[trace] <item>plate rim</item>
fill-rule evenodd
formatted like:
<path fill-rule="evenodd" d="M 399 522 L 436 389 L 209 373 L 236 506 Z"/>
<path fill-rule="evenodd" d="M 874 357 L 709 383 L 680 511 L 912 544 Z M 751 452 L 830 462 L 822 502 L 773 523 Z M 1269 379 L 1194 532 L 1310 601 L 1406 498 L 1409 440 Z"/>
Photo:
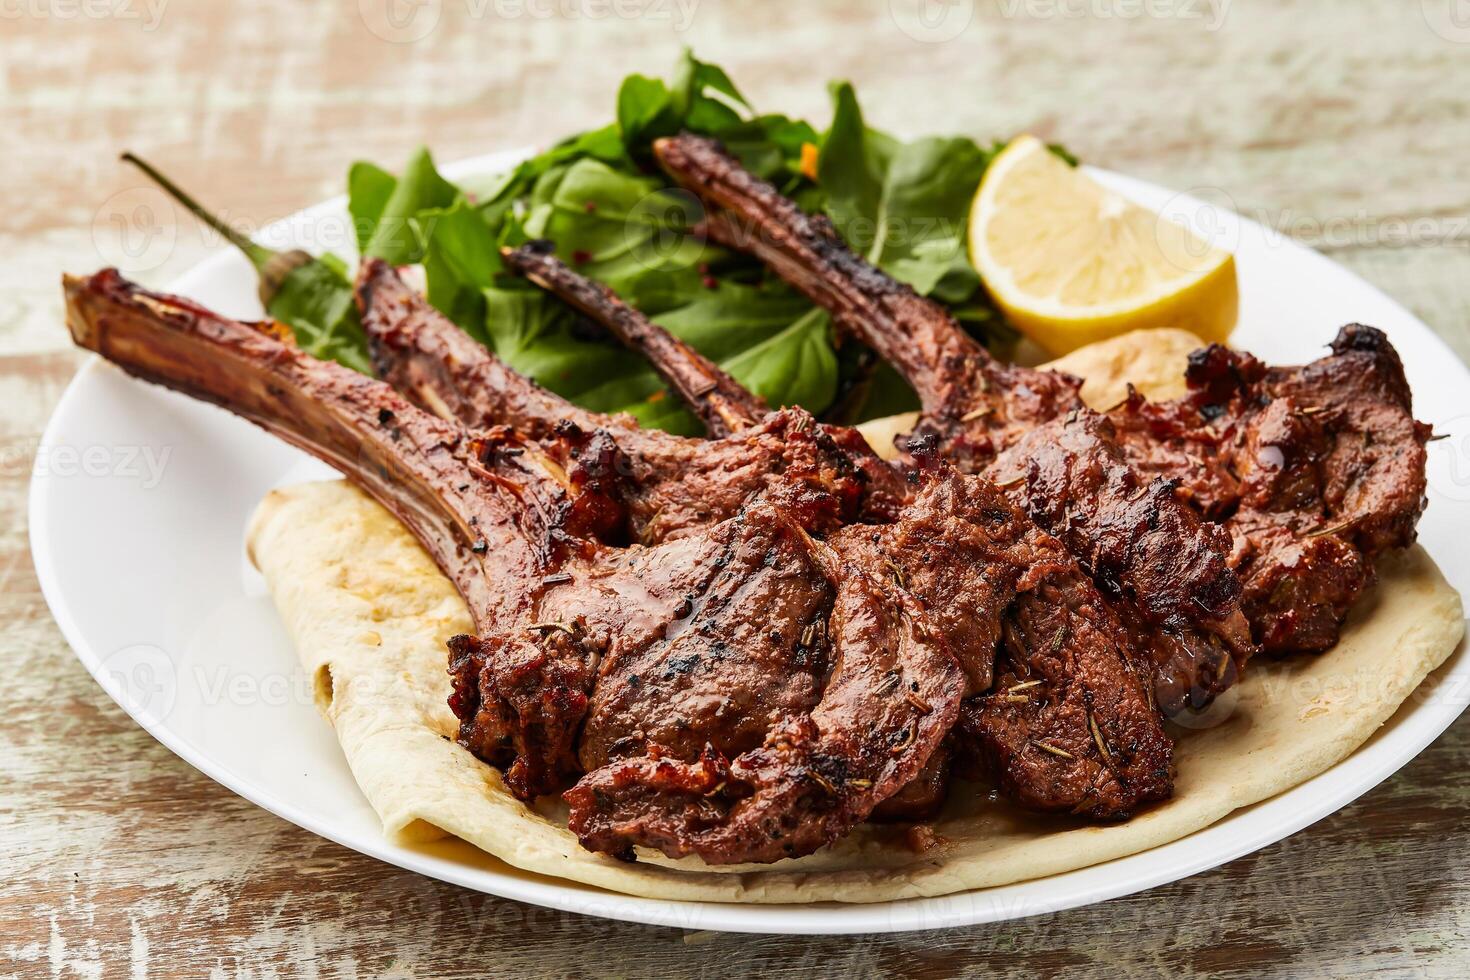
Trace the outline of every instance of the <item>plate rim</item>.
<path fill-rule="evenodd" d="M 1234 811 L 1203 829 L 1153 848 L 1061 874 L 931 898 L 908 898 L 876 903 L 741 904 L 644 898 L 612 892 L 568 880 L 529 878 L 458 864 L 395 845 L 382 836 L 363 841 L 215 763 L 192 743 L 134 709 L 71 613 L 45 530 L 52 518 L 47 473 L 36 465 L 29 480 L 27 526 L 31 555 L 44 600 L 73 653 L 107 694 L 134 722 L 186 763 L 239 796 L 305 830 L 390 865 L 473 890 L 556 909 L 641 924 L 731 932 L 802 935 L 895 932 L 985 924 L 1060 911 L 1128 895 L 1196 875 L 1273 844 L 1343 808 L 1412 761 L 1466 710 L 1452 699 L 1428 699 L 1413 707 L 1403 723 L 1381 728 L 1337 764 L 1282 793 Z M 984 902 L 953 915 L 932 912 L 935 906 L 1071 876 L 1084 882 L 1052 900 L 1018 901 L 1019 909 Z M 81 392 L 106 369 L 101 358 L 91 354 L 72 377 L 47 422 L 37 446 L 38 461 L 55 443 Z M 1349 278 L 1416 324 L 1444 355 L 1464 367 L 1447 343 L 1412 312 L 1353 271 L 1294 241 L 1289 247 Z M 450 178 L 492 174 L 525 158 L 534 148 L 518 148 L 468 158 L 440 168 Z M 231 262 L 234 253 L 224 245 L 172 280 L 168 288 L 186 294 L 194 281 L 218 273 L 217 266 Z M 346 195 L 336 195 L 264 226 L 262 235 L 345 208 Z M 1470 680 L 1470 660 L 1464 639 L 1433 674 Z M 1166 193 L 1167 187 L 1090 166 L 1086 170 L 1114 186 Z M 1140 874 L 1111 876 L 1106 871 L 1175 853 L 1183 859 Z M 1193 846 L 1225 835 L 1236 838 L 1230 846 L 1215 848 Z M 1246 833 L 1222 834 L 1230 822 L 1247 824 Z M 1243 215 L 1233 215 L 1244 227 L 1259 224 Z"/>

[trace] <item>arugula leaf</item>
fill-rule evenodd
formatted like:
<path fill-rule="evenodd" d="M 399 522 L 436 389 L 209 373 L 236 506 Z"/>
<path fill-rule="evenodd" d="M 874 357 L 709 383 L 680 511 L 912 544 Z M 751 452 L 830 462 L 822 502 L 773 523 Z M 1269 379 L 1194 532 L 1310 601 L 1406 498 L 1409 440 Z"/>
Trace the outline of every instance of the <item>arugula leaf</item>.
<path fill-rule="evenodd" d="M 398 266 L 419 261 L 423 254 L 420 237 L 415 232 L 412 222 L 424 212 L 448 207 L 461 196 L 459 189 L 439 174 L 427 149 L 420 148 L 396 178 L 370 164 L 355 164 L 349 174 L 349 210 L 357 227 L 361 254 L 382 259 Z"/>
<path fill-rule="evenodd" d="M 818 146 L 821 138 L 808 123 L 781 115 L 763 115 L 720 130 L 720 138 L 728 150 L 738 158 L 744 167 L 760 177 L 778 185 L 789 195 L 803 183 L 801 171 L 801 156 L 804 145 Z"/>
<path fill-rule="evenodd" d="M 711 64 L 698 61 L 687 46 L 676 69 L 671 89 L 672 106 L 683 128 L 699 132 L 716 133 L 741 122 L 743 117 L 738 109 L 749 111 L 751 107 L 722 68 Z M 711 92 L 724 97 L 724 100 L 711 96 Z"/>
<path fill-rule="evenodd" d="M 927 296 L 945 282 L 944 300 L 957 303 L 970 297 L 981 284 L 964 254 L 968 209 L 990 157 L 968 138 L 925 138 L 905 144 L 866 126 L 850 83 L 833 86 L 834 118 L 819 156 L 818 179 L 826 195 L 826 210 L 846 241 L 873 263 Z"/>
<path fill-rule="evenodd" d="M 882 203 L 886 175 L 898 142 L 891 137 L 867 128 L 851 84 L 843 82 L 832 87 L 834 110 L 833 120 L 822 144 L 818 162 L 818 182 L 825 193 L 826 211 L 841 235 L 858 253 L 867 254 L 872 247 Z"/>
<path fill-rule="evenodd" d="M 876 230 L 867 255 L 872 262 L 925 295 L 934 294 L 942 283 L 945 287 L 941 300 L 961 302 L 979 290 L 980 280 L 965 254 L 970 206 L 989 158 L 970 138 L 931 138 L 910 142 L 894 152 L 883 182 L 883 189 L 875 219 Z"/>
<path fill-rule="evenodd" d="M 658 421 L 663 429 L 692 435 L 702 431 L 697 421 L 663 391 L 663 385 L 639 355 L 626 349 L 602 331 L 590 328 L 575 312 L 535 289 L 516 286 L 488 288 L 483 293 L 486 307 L 485 332 L 490 348 L 512 368 L 535 379 L 546 388 L 596 412 L 630 411 L 644 422 Z"/>
<path fill-rule="evenodd" d="M 829 316 L 823 311 L 812 308 L 776 335 L 757 345 L 750 347 L 724 362 L 722 366 L 741 383 L 774 406 L 792 405 L 821 406 L 820 411 L 830 405 L 836 394 L 838 382 L 837 357 L 831 344 Z"/>
<path fill-rule="evenodd" d="M 696 60 L 687 47 L 683 52 L 670 84 L 638 74 L 628 76 L 620 87 L 617 99 L 617 117 L 624 145 L 632 156 L 645 158 L 651 154 L 651 144 L 657 138 L 674 135 L 684 129 L 713 135 L 743 122 L 741 111 L 751 108 L 722 68 Z"/>
<path fill-rule="evenodd" d="M 359 254 L 367 255 L 372 237 L 397 183 L 397 178 L 382 168 L 365 161 L 357 161 L 350 166 L 348 176 L 348 211 L 352 220 Z"/>
<path fill-rule="evenodd" d="M 617 121 L 625 146 L 633 146 L 649 143 L 659 135 L 667 135 L 676 130 L 679 121 L 672 104 L 672 95 L 663 81 L 638 74 L 631 74 L 625 78 L 619 89 L 616 106 Z"/>
<path fill-rule="evenodd" d="M 874 264 L 919 292 L 953 306 L 968 305 L 977 311 L 965 324 L 973 329 L 989 322 L 979 312 L 991 309 L 978 275 L 968 261 L 966 246 L 969 207 L 991 155 L 967 138 L 926 138 L 904 144 L 866 125 L 852 85 L 840 82 L 832 87 L 834 115 L 818 160 L 818 181 L 825 194 L 825 210 L 848 243 Z M 917 406 L 917 398 L 895 371 L 882 364 L 868 383 L 869 393 L 860 411 L 861 417 L 890 414 Z M 982 331 L 975 334 L 988 342 L 989 334 Z"/>
<path fill-rule="evenodd" d="M 630 176 L 594 159 L 584 158 L 570 165 L 550 189 L 534 229 L 528 224 L 527 231 L 555 242 L 562 257 L 575 264 L 582 273 L 607 282 L 625 281 L 654 270 L 693 269 L 705 259 L 706 244 L 686 232 L 698 213 L 698 207 L 687 194 L 666 190 L 658 179 Z"/>
<path fill-rule="evenodd" d="M 448 207 L 421 212 L 414 220 L 416 234 L 424 244 L 423 262 L 429 302 L 482 343 L 488 343 L 485 327 L 486 315 L 483 291 L 502 270 L 498 237 L 481 212 L 463 199 Z"/>
<path fill-rule="evenodd" d="M 319 358 L 336 361 L 364 373 L 371 373 L 371 364 L 366 349 L 366 339 L 354 301 L 352 283 L 346 264 L 336 256 L 328 254 L 298 266 L 286 276 L 268 305 L 268 314 L 291 328 L 298 344 L 302 349 Z"/>

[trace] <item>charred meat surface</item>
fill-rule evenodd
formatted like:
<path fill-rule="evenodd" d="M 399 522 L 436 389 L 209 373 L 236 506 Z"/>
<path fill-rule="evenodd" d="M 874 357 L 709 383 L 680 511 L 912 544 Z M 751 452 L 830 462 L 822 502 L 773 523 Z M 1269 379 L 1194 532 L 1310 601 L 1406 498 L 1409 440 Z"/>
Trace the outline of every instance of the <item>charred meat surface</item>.
<path fill-rule="evenodd" d="M 1249 355 L 1216 345 L 1193 354 L 1186 377 L 1192 391 L 1171 403 L 1151 404 L 1135 396 L 1110 413 L 1131 456 L 1156 470 L 1191 471 L 1174 462 L 1180 458 L 1209 461 L 1192 472 L 1214 474 L 1185 487 L 1202 511 L 1222 521 L 1232 540 L 1232 561 L 1244 584 L 1244 606 L 1262 648 L 1273 653 L 1326 650 L 1336 642 L 1340 626 L 1354 600 L 1373 580 L 1373 559 L 1383 551 L 1411 545 L 1425 504 L 1427 426 L 1414 421 L 1410 391 L 1398 355 L 1381 331 L 1358 324 L 1341 328 L 1327 356 L 1301 367 L 1267 367 Z"/>
<path fill-rule="evenodd" d="M 1205 703 L 1232 681 L 1252 651 L 1239 609 L 1240 584 L 1226 563 L 1226 540 L 1171 494 L 1149 491 L 1149 481 L 1135 474 L 1108 426 L 1082 405 L 1075 377 L 1000 364 L 944 310 L 851 252 L 827 220 L 810 215 L 744 169 L 715 142 L 688 134 L 655 143 L 655 151 L 666 172 L 706 204 L 705 229 L 714 240 L 755 254 L 896 367 L 920 395 L 923 411 L 908 447 L 934 448 L 967 472 L 986 473 L 1009 490 L 1043 528 L 1060 536 L 1109 596 L 1131 596 L 1149 617 L 1139 625 L 1147 630 L 1166 622 L 1180 644 L 1154 645 L 1160 662 L 1158 701 L 1168 712 Z M 1190 556 L 1208 557 L 1189 581 L 1203 589 L 1204 605 L 1177 589 L 1154 590 L 1165 570 L 1149 564 L 1165 532 Z M 1058 439 L 1075 422 L 1086 430 L 1086 440 Z M 1166 531 L 1136 525 L 1142 494 L 1144 515 Z M 1053 465 L 1041 466 L 1030 456 L 1043 448 Z"/>
<path fill-rule="evenodd" d="M 1248 624 L 1241 608 L 1241 589 L 1227 562 L 1231 538 L 1220 526 L 1206 523 L 1176 500 L 1173 483 L 1162 477 L 1145 478 L 1129 465 L 1108 419 L 1084 408 L 1038 427 L 1003 453 L 986 471 L 1013 493 L 1037 522 L 1061 539 L 1089 571 L 1101 591 L 1112 602 L 1152 665 L 1155 698 L 1167 715 L 1203 707 L 1237 680 L 1253 648 Z"/>
<path fill-rule="evenodd" d="M 1129 635 L 1084 574 L 1077 571 L 1052 575 L 1036 591 L 1024 595 L 1007 617 L 1005 638 L 996 664 L 996 681 L 989 693 L 966 701 L 955 737 L 971 766 L 988 775 L 1006 796 L 1030 808 L 1088 814 L 1101 819 L 1124 819 L 1142 803 L 1168 797 L 1172 791 L 1172 745 L 1150 693 L 1149 665 L 1133 659 Z"/>
<path fill-rule="evenodd" d="M 1168 797 L 1172 787 L 1172 745 L 1150 692 L 1147 656 L 1064 544 L 1041 530 L 995 486 L 978 477 L 932 479 L 893 525 L 881 528 L 844 527 L 833 536 L 834 545 L 865 567 L 882 568 L 924 604 L 945 634 L 969 681 L 959 724 L 950 741 L 971 773 L 990 778 L 1007 797 L 1027 807 L 1116 820 L 1145 802 Z M 922 797 L 923 782 L 908 795 Z"/>
<path fill-rule="evenodd" d="M 847 525 L 831 536 L 832 545 L 857 564 L 891 578 L 923 604 L 965 671 L 968 696 L 991 689 L 996 652 L 1008 616 L 1027 623 L 1042 617 L 1073 624 L 1066 646 L 1056 646 L 1056 636 L 1018 627 L 1009 630 L 1010 662 L 1045 679 L 1020 708 L 1012 697 L 1004 714 L 980 711 L 965 749 L 980 758 L 1008 795 L 1032 807 L 1112 818 L 1169 793 L 1171 748 L 1149 695 L 1146 670 L 1156 657 L 1161 675 L 1202 677 L 1216 688 L 1179 699 L 1179 704 L 1202 702 L 1237 676 L 1229 651 L 1168 616 L 1180 600 L 1175 591 L 1230 577 L 1221 554 L 1179 550 L 1180 528 L 1170 519 L 1189 512 L 1173 506 L 1168 485 L 1135 487 L 1116 447 L 1086 423 L 1108 426 L 1100 416 L 1067 419 L 1068 428 L 1035 450 L 1051 497 L 1095 512 L 1108 550 L 1087 552 L 1087 566 L 1102 570 L 1104 582 L 1135 560 L 1148 561 L 1157 572 L 1158 601 L 1114 592 L 1105 600 L 1061 542 L 1041 529 L 991 484 L 980 478 L 935 480 L 906 504 L 898 520 L 883 526 Z M 555 289 L 592 296 L 578 305 L 598 322 L 625 313 L 612 295 L 538 252 L 534 261 L 552 265 L 543 279 Z M 1011 747 L 1002 729 L 1019 725 L 1049 729 L 1054 737 L 1084 746 L 1068 756 L 1050 754 L 1039 768 L 1026 746 Z M 937 805 L 937 759 L 913 783 L 882 806 L 889 817 Z M 676 344 L 644 347 L 653 366 L 667 378 L 701 371 L 698 355 Z M 1194 598 L 1196 607 L 1229 617 L 1234 596 Z M 1106 753 L 1091 727 L 1119 734 L 1125 748 Z M 1229 627 L 1245 650 L 1249 645 L 1243 618 L 1236 609 Z M 1067 720 L 1087 718 L 1087 725 L 1067 731 Z M 1080 459 L 1090 464 L 1073 472 L 1064 465 Z M 925 469 L 949 469 L 924 456 Z M 1072 683 L 1072 670 L 1086 672 L 1087 680 Z M 1123 630 L 1115 604 L 1133 632 Z M 1083 534 L 1075 547 L 1096 543 Z M 1207 657 L 1204 669 L 1187 657 Z M 1055 514 L 1060 524 L 1072 511 Z M 1048 599 L 1036 595 L 1044 583 Z"/>
<path fill-rule="evenodd" d="M 774 725 L 760 745 L 730 759 L 711 745 L 694 761 L 668 756 L 658 746 L 641 756 L 618 760 L 588 774 L 564 796 L 571 807 L 570 827 L 587 846 L 629 858 L 635 842 L 655 847 L 672 857 L 695 853 L 708 863 L 773 861 L 810 852 L 843 834 L 921 773 L 958 716 L 962 677 L 957 662 L 931 632 L 923 613 L 905 593 L 886 586 L 827 551 L 837 585 L 825 630 L 834 646 L 833 667 L 820 703 L 807 714 L 788 714 Z M 897 675 L 912 699 L 883 688 L 886 678 Z"/>

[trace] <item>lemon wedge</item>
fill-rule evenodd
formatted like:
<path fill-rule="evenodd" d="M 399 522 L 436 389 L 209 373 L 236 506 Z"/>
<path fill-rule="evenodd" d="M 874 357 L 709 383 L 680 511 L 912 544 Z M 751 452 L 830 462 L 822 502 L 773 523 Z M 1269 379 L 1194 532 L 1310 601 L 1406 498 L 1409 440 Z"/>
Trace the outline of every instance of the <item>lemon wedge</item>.
<path fill-rule="evenodd" d="M 1037 138 L 1025 134 L 1011 141 L 988 166 L 972 205 L 968 233 L 969 256 L 996 302 L 1017 329 L 1056 355 L 1137 329 L 1169 327 L 1184 329 L 1207 341 L 1224 341 L 1235 325 L 1239 303 L 1233 255 L 1196 237 L 1188 228 L 1132 203 L 1061 161 Z"/>

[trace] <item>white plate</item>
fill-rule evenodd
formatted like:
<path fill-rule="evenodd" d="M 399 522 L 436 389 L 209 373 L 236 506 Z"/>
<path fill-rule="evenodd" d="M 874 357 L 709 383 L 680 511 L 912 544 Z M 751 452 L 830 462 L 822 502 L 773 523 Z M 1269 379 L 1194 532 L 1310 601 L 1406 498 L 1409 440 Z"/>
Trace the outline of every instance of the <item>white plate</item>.
<path fill-rule="evenodd" d="M 573 883 L 526 875 L 463 845 L 415 849 L 390 845 L 353 781 L 332 733 L 313 707 L 307 681 L 260 579 L 242 555 L 246 518 L 269 487 L 330 474 L 331 470 L 220 409 L 130 379 L 95 359 L 71 382 L 43 438 L 31 487 L 30 538 L 41 587 L 65 636 L 102 687 L 159 741 L 223 785 L 299 826 L 384 861 L 484 892 L 577 912 L 682 928 L 787 933 L 850 933 L 916 929 L 997 921 L 1100 901 L 1191 875 L 1270 844 L 1340 808 L 1400 768 L 1451 723 L 1465 705 L 1470 660 L 1461 648 L 1443 669 L 1435 696 L 1411 700 L 1385 728 L 1351 757 L 1303 785 L 1167 846 L 1067 874 L 949 897 L 868 905 L 759 906 L 657 901 L 616 895 Z M 1470 419 L 1464 406 L 1470 373 L 1429 329 L 1398 304 L 1328 260 L 1235 215 L 1132 179 L 1096 174 L 1143 205 L 1178 213 L 1236 248 L 1243 300 L 1236 343 L 1272 362 L 1293 363 L 1318 357 L 1340 324 L 1356 320 L 1385 328 L 1405 360 L 1416 399 L 1416 414 L 1453 438 L 1432 444 L 1429 505 L 1420 538 L 1462 596 L 1470 590 L 1470 538 Z M 233 250 L 221 252 L 176 283 L 174 289 L 230 315 L 258 317 L 254 275 Z M 320 244 L 324 227 L 344 228 L 344 202 L 337 198 L 268 229 L 269 240 Z M 502 153 L 449 168 L 459 178 L 505 169 L 520 155 Z"/>

